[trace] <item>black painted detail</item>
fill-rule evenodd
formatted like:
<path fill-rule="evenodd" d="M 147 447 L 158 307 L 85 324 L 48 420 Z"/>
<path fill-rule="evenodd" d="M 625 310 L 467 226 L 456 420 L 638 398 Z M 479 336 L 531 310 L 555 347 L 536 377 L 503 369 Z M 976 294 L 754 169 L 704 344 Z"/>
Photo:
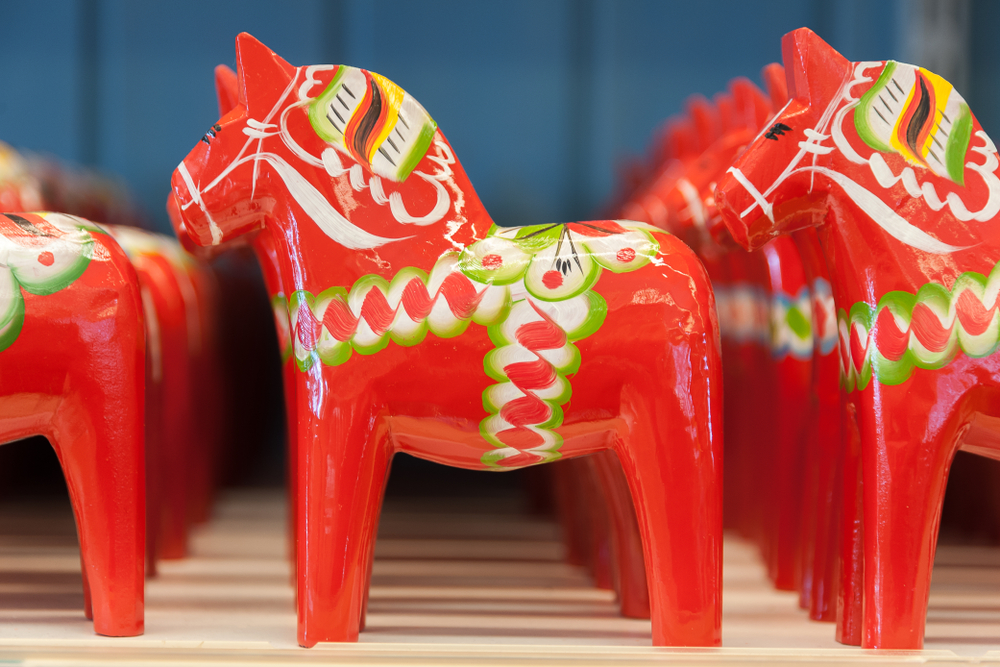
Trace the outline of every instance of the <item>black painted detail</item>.
<path fill-rule="evenodd" d="M 779 136 L 784 136 L 786 132 L 790 132 L 793 128 L 777 121 L 765 134 L 765 138 L 768 139 L 777 141 Z"/>
<path fill-rule="evenodd" d="M 375 81 L 371 79 L 370 86 L 372 97 L 371 103 L 358 123 L 353 139 L 354 149 L 356 155 L 362 156 L 366 155 L 365 145 L 373 131 L 381 113 L 382 107 L 381 91 Z"/>
<path fill-rule="evenodd" d="M 906 128 L 906 143 L 914 155 L 920 156 L 922 152 L 918 149 L 917 144 L 921 131 L 931 115 L 930 95 L 923 77 L 918 77 L 920 88 L 920 98 Z"/>
<path fill-rule="evenodd" d="M 35 236 L 54 238 L 55 237 L 39 228 L 30 221 L 16 214 L 9 213 L 3 215 L 20 227 L 25 233 Z"/>

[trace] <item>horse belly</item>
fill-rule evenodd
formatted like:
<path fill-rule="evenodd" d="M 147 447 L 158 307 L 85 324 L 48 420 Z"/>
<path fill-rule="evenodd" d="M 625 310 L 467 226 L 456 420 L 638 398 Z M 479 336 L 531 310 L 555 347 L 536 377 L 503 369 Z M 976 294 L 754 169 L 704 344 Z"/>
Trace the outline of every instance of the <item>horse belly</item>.
<path fill-rule="evenodd" d="M 484 404 L 484 391 L 503 383 L 487 374 L 484 365 L 485 356 L 495 348 L 484 327 L 474 325 L 456 338 L 443 339 L 430 335 L 418 345 L 410 347 L 391 346 L 373 356 L 352 358 L 342 368 L 351 382 L 368 387 L 358 393 L 384 406 L 395 449 L 418 457 L 448 465 L 470 469 L 514 469 L 563 457 L 587 454 L 607 448 L 611 440 L 608 434 L 618 428 L 609 411 L 585 415 L 565 415 L 575 423 L 544 428 L 534 427 L 545 415 L 532 415 L 533 409 L 549 409 L 533 398 L 531 389 L 508 387 L 514 399 L 508 404 L 510 408 L 491 413 Z M 502 449 L 503 444 L 519 451 L 508 452 L 498 466 L 490 462 L 490 454 Z M 544 441 L 558 437 L 558 454 L 550 455 Z M 497 414 L 506 419 L 498 434 L 495 427 Z M 524 420 L 518 420 L 519 407 Z M 573 381 L 575 392 L 579 383 Z"/>

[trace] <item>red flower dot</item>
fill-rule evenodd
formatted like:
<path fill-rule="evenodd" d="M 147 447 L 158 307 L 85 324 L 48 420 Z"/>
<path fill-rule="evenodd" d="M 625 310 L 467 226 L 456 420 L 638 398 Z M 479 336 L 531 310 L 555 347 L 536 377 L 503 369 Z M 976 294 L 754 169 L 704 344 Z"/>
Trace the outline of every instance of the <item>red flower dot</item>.
<path fill-rule="evenodd" d="M 543 274 L 542 281 L 544 285 L 547 289 L 555 289 L 559 287 L 563 284 L 563 276 L 559 271 L 551 270 Z"/>
<path fill-rule="evenodd" d="M 619 250 L 616 255 L 618 261 L 623 263 L 627 263 L 633 261 L 636 256 L 636 251 L 632 248 L 626 247 Z"/>
<path fill-rule="evenodd" d="M 499 269 L 503 265 L 503 261 L 502 257 L 496 254 L 490 254 L 483 257 L 482 262 L 483 269 L 494 270 Z"/>
<path fill-rule="evenodd" d="M 54 254 L 48 251 L 46 251 L 39 254 L 38 258 L 38 262 L 46 266 L 52 266 L 54 262 Z"/>

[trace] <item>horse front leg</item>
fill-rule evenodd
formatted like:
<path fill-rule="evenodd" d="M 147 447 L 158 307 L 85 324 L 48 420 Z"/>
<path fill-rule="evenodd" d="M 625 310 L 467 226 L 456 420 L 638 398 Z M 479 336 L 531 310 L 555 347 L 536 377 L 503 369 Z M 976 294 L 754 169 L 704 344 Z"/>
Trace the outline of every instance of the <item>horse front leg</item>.
<path fill-rule="evenodd" d="M 722 460 L 720 372 L 713 348 L 707 349 L 708 359 L 691 359 L 699 350 L 674 350 L 663 365 L 623 389 L 621 398 L 624 427 L 614 447 L 629 483 L 642 537 L 651 608 L 653 644 L 659 646 L 718 646 L 721 641 L 722 522 Z M 696 373 L 688 373 L 691 368 L 704 369 Z"/>
<path fill-rule="evenodd" d="M 931 383 L 930 371 L 917 376 L 900 386 L 874 386 L 859 395 L 859 423 L 861 427 L 861 460 L 863 484 L 864 584 L 864 624 L 862 642 L 864 648 L 895 649 L 922 649 L 929 591 L 941 509 L 950 464 L 957 448 L 960 425 L 952 405 L 938 404 L 928 415 L 928 396 L 940 398 L 946 395 Z"/>
<path fill-rule="evenodd" d="M 301 376 L 297 384 L 297 482 L 296 489 L 298 642 L 306 648 L 319 642 L 350 642 L 358 640 L 367 580 L 366 572 L 377 525 L 380 500 L 392 452 L 387 421 L 379 414 L 374 398 L 363 391 L 347 397 L 332 396 L 326 380 L 316 367 L 305 376 Z"/>
<path fill-rule="evenodd" d="M 598 477 L 609 514 L 612 537 L 612 565 L 616 591 L 618 595 L 621 615 L 630 618 L 650 618 L 650 608 L 649 593 L 640 532 L 628 485 L 620 464 L 613 452 L 609 450 L 588 457 Z"/>
<path fill-rule="evenodd" d="M 863 616 L 863 517 L 862 506 L 861 443 L 857 417 L 857 405 L 851 400 L 845 399 L 842 404 L 842 468 L 840 514 L 840 536 L 837 555 L 839 570 L 836 610 L 836 640 L 844 645 L 861 646 Z"/>
<path fill-rule="evenodd" d="M 112 636 L 142 635 L 144 628 L 145 480 L 144 444 L 144 400 L 141 349 L 137 355 L 122 354 L 118 361 L 119 379 L 99 378 L 81 394 L 64 401 L 54 416 L 48 436 L 63 469 L 77 525 L 80 545 L 86 616 L 93 619 L 95 633 Z M 122 346 L 129 349 L 127 339 Z"/>

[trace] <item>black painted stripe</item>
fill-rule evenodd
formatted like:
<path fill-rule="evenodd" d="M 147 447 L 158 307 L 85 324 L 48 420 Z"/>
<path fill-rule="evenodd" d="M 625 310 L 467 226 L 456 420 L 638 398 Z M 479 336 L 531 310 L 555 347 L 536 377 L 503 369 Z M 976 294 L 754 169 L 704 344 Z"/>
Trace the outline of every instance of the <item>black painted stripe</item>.
<path fill-rule="evenodd" d="M 365 150 L 365 146 L 368 138 L 374 130 L 380 115 L 382 103 L 381 94 L 380 90 L 374 79 L 370 79 L 370 84 L 372 95 L 372 101 L 364 115 L 360 120 L 355 131 L 353 139 L 353 146 L 356 155 L 364 157 L 367 163 L 367 155 Z"/>
<path fill-rule="evenodd" d="M 906 129 L 906 142 L 913 154 L 919 158 L 921 154 L 916 145 L 921 131 L 930 115 L 930 104 L 929 93 L 927 89 L 925 81 L 922 77 L 918 77 L 920 86 L 920 99 L 918 100 L 917 107 L 911 117 Z"/>
<path fill-rule="evenodd" d="M 35 236 L 54 238 L 54 236 L 44 231 L 28 220 L 18 215 L 9 213 L 3 215 L 6 217 L 17 225 L 26 233 Z"/>

